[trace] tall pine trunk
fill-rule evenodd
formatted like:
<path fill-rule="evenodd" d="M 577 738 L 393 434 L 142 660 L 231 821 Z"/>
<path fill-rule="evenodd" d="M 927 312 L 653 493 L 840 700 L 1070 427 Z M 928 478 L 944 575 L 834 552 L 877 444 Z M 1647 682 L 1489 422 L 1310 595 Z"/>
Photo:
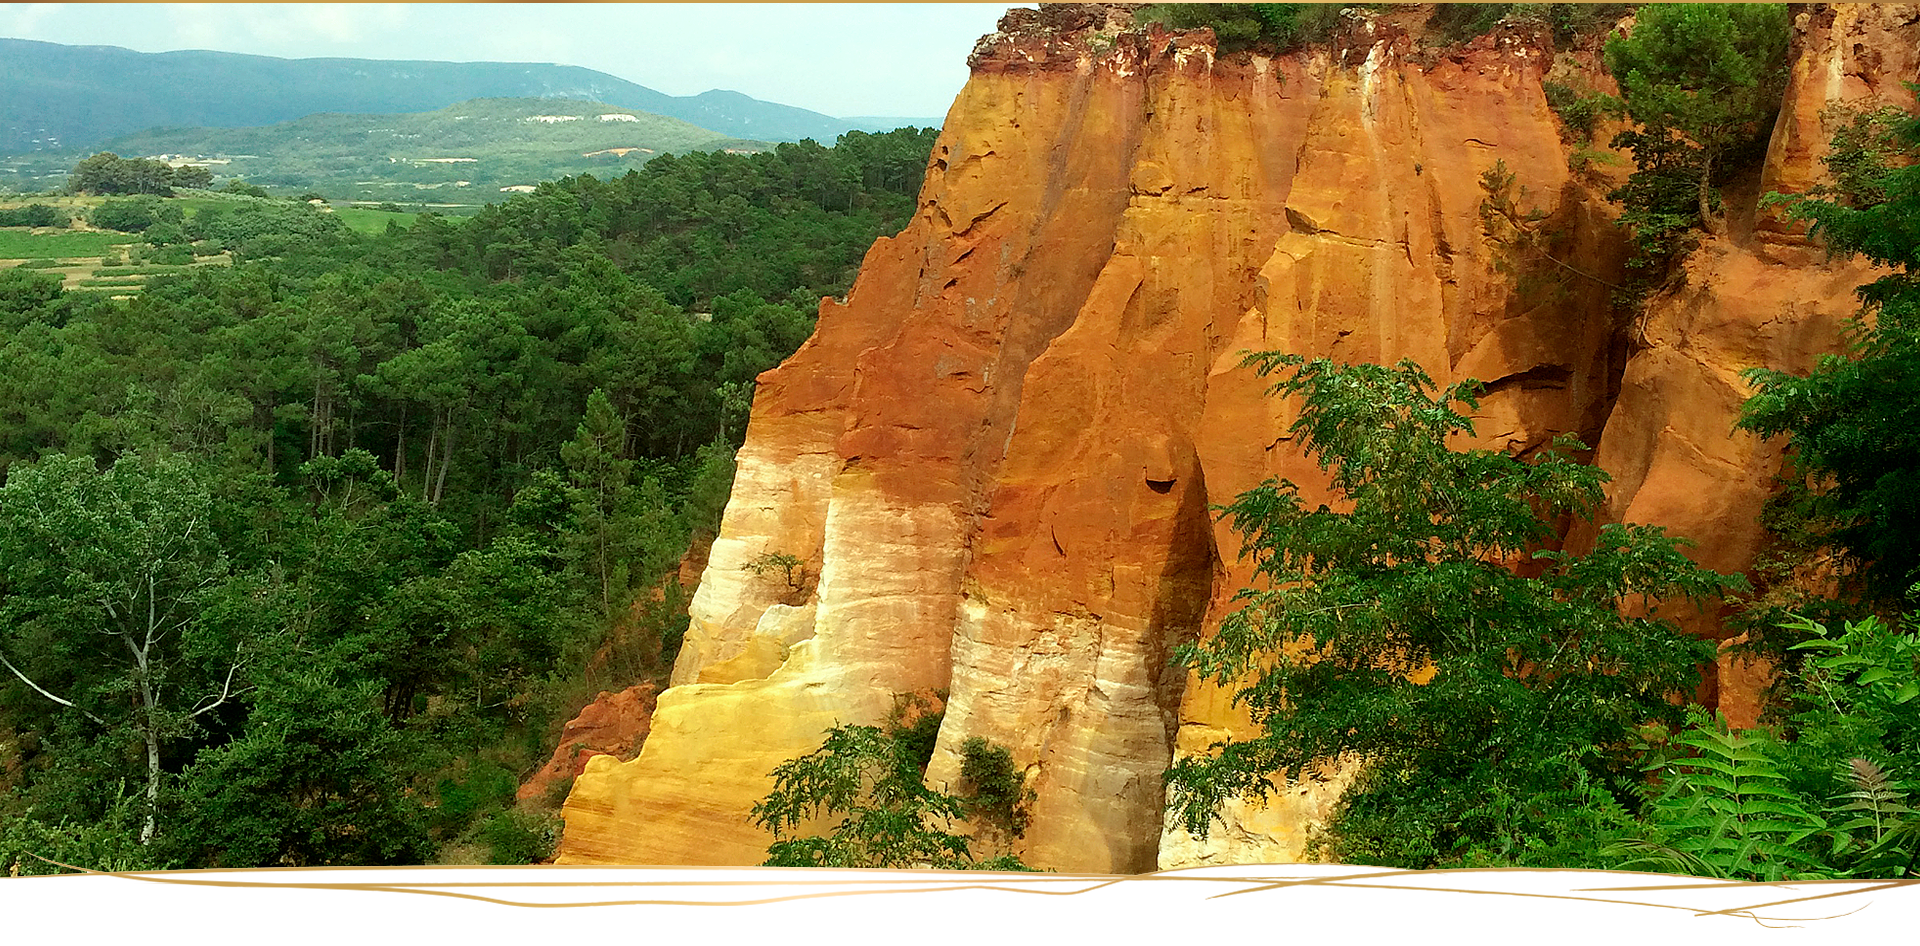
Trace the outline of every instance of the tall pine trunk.
<path fill-rule="evenodd" d="M 403 488 L 404 462 L 406 453 L 405 440 L 407 413 L 407 404 L 402 401 L 397 428 L 393 467 L 393 473 L 396 488 Z"/>

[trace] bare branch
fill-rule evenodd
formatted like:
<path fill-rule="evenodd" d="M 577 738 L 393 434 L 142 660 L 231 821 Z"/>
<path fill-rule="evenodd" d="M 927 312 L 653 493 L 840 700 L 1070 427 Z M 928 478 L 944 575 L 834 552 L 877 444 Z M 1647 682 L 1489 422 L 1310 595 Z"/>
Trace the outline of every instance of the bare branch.
<path fill-rule="evenodd" d="M 230 668 L 218 698 L 211 703 L 203 706 L 197 707 L 188 714 L 188 718 L 194 718 L 219 707 L 225 703 L 234 693 L 231 687 L 234 675 L 241 663 L 236 661 Z"/>
<path fill-rule="evenodd" d="M 4 654 L 0 652 L 0 664 L 4 664 L 16 677 L 42 695 L 60 704 L 76 710 L 95 722 L 103 726 L 109 725 L 105 720 L 67 700 L 48 691 L 27 677 L 5 658 Z"/>

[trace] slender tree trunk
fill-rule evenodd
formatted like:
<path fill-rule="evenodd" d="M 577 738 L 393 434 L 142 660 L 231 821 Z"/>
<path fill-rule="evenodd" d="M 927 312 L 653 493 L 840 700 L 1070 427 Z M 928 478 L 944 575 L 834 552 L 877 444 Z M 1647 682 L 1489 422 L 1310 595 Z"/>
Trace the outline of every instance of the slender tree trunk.
<path fill-rule="evenodd" d="M 598 569 L 600 573 L 602 592 L 602 615 L 611 615 L 610 556 L 609 515 L 603 498 L 601 503 L 600 520 L 598 527 Z"/>
<path fill-rule="evenodd" d="M 322 383 L 318 366 L 316 366 L 310 415 L 309 459 L 320 456 L 323 404 Z"/>
<path fill-rule="evenodd" d="M 393 468 L 396 488 L 402 487 L 404 470 L 406 422 L 407 418 L 407 404 L 402 401 L 397 429 Z"/>
<path fill-rule="evenodd" d="M 161 774 L 159 746 L 159 735 L 152 707 L 146 707 L 144 732 L 147 766 L 146 809 L 139 840 L 143 846 L 150 843 L 157 830 L 157 800 Z"/>
<path fill-rule="evenodd" d="M 446 412 L 447 419 L 444 424 L 446 429 L 443 438 L 443 453 L 434 486 L 432 504 L 438 506 L 444 491 L 445 478 L 453 456 L 454 432 L 451 421 L 451 409 Z"/>
<path fill-rule="evenodd" d="M 422 493 L 421 498 L 423 502 L 429 501 L 436 452 L 440 436 L 440 423 L 437 416 L 430 432 L 429 442 L 426 449 L 424 463 Z"/>
<path fill-rule="evenodd" d="M 263 405 L 255 407 L 257 411 L 264 414 L 264 425 L 266 436 L 266 448 L 265 452 L 266 470 L 270 475 L 275 469 L 275 428 L 274 409 L 277 405 L 269 398 Z M 261 411 L 261 406 L 265 408 Z"/>
<path fill-rule="evenodd" d="M 1725 229 L 1722 221 L 1715 216 L 1711 209 L 1711 191 L 1710 182 L 1713 159 L 1711 152 L 1703 152 L 1703 163 L 1698 190 L 1698 208 L 1703 227 L 1709 234 L 1717 236 L 1724 235 Z"/>

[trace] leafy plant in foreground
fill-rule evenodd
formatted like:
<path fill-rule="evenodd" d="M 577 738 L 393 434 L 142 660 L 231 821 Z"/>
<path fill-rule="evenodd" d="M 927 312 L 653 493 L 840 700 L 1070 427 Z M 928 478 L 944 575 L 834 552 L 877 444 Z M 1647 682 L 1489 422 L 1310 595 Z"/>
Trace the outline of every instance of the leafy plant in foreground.
<path fill-rule="evenodd" d="M 1694 749 L 1698 755 L 1670 764 L 1668 790 L 1655 800 L 1647 814 L 1651 837 L 1619 841 L 1604 853 L 1622 858 L 1618 866 L 1703 876 L 1770 881 L 1794 879 L 1818 870 L 1818 861 L 1800 846 L 1828 826 L 1823 818 L 1804 807 L 1801 799 L 1786 786 L 1786 777 L 1774 760 L 1779 754 L 1778 741 L 1767 731 L 1731 732 L 1723 722 L 1710 726 L 1703 715 L 1695 714 L 1690 728 L 1676 736 L 1673 743 Z"/>
<path fill-rule="evenodd" d="M 886 728 L 848 724 L 832 728 L 819 750 L 780 764 L 774 771 L 775 790 L 753 807 L 753 821 L 776 836 L 763 866 L 1028 870 L 1011 854 L 979 860 L 968 836 L 953 829 L 976 814 L 1014 838 L 1024 831 L 1029 794 L 1012 771 L 1010 755 L 982 739 L 968 740 L 962 774 L 975 788 L 970 798 L 928 788 L 923 779 L 941 717 L 923 709 L 912 724 L 903 721 L 898 711 Z M 826 835 L 796 836 L 796 831 L 807 822 L 842 816 Z"/>
<path fill-rule="evenodd" d="M 1876 618 L 1847 624 L 1838 635 L 1802 617 L 1789 628 L 1809 638 L 1795 648 L 1810 654 L 1786 687 L 1791 714 L 1784 737 L 1767 728 L 1735 733 L 1697 709 L 1670 744 L 1691 754 L 1654 763 L 1664 788 L 1647 808 L 1643 824 L 1630 827 L 1598 853 L 1609 866 L 1762 881 L 1815 878 L 1896 878 L 1913 876 L 1920 865 L 1920 820 L 1908 802 L 1914 793 L 1915 751 L 1920 735 L 1920 642 Z"/>
<path fill-rule="evenodd" d="M 1668 695 L 1692 690 L 1712 645 L 1689 637 L 1665 619 L 1623 609 L 1624 602 L 1710 596 L 1743 583 L 1701 568 L 1680 553 L 1682 542 L 1651 526 L 1604 526 L 1584 554 L 1557 549 L 1556 520 L 1593 515 L 1607 475 L 1560 452 L 1580 448 L 1570 438 L 1530 463 L 1495 450 L 1452 450 L 1447 440 L 1472 433 L 1473 381 L 1439 391 L 1418 365 L 1345 365 L 1269 351 L 1245 359 L 1263 375 L 1286 372 L 1271 392 L 1301 399 L 1294 434 L 1327 474 L 1339 506 L 1308 507 L 1294 483 L 1269 481 L 1224 507 L 1258 578 L 1214 637 L 1182 648 L 1179 658 L 1202 678 L 1230 688 L 1259 728 L 1258 734 L 1176 762 L 1168 774 L 1171 805 L 1187 830 L 1202 835 L 1226 801 L 1265 798 L 1276 775 L 1299 780 L 1324 760 L 1359 759 L 1365 766 L 1330 823 L 1322 850 L 1343 861 L 1426 868 L 1453 862 L 1490 844 L 1523 849 L 1553 815 L 1543 800 L 1595 788 L 1616 793 L 1638 773 L 1631 735 L 1647 721 L 1681 721 Z M 1484 817 L 1488 800 L 1502 797 L 1519 820 Z"/>

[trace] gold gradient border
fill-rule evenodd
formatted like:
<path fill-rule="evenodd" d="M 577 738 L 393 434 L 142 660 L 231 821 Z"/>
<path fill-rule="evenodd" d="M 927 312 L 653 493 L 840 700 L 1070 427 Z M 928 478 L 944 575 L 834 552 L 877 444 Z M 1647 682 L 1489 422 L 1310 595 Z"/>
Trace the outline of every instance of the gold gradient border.
<path fill-rule="evenodd" d="M 1120 877 L 1113 875 L 868 871 L 774 867 L 287 867 L 0 878 L 0 924 L 15 927 L 1913 927 L 1920 924 L 1920 881 L 1791 881 L 1755 883 L 1617 871 L 1541 871 L 1535 868 L 1417 871 L 1325 863 L 1241 863 Z"/>

